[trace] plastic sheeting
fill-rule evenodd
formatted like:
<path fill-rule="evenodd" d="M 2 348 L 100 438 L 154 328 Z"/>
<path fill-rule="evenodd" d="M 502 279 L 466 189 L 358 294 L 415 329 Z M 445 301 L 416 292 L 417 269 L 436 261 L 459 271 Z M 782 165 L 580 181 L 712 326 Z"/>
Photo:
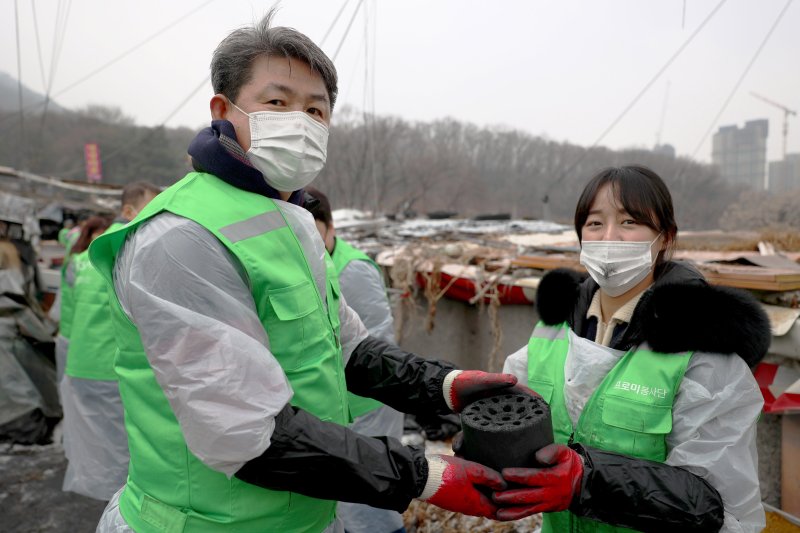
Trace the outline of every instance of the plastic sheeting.
<path fill-rule="evenodd" d="M 28 304 L 23 292 L 22 276 L 17 270 L 0 270 L 0 439 L 25 444 L 49 442 L 52 429 L 62 415 L 56 387 L 56 372 L 53 351 L 53 326 L 36 314 Z"/>
<path fill-rule="evenodd" d="M 89 380 L 65 376 L 60 383 L 64 414 L 63 434 L 65 454 L 68 462 L 62 489 L 107 502 L 126 481 L 129 458 L 122 403 L 119 394 L 118 382 L 114 381 Z"/>

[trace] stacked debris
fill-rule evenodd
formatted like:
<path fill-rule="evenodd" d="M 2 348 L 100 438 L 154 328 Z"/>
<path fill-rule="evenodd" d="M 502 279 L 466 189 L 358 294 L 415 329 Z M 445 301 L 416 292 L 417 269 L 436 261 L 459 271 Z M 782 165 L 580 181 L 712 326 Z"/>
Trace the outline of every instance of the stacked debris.
<path fill-rule="evenodd" d="M 49 442 L 53 428 L 61 417 L 61 409 L 58 397 L 54 356 L 54 336 L 57 326 L 46 317 L 37 299 L 39 285 L 35 244 L 38 237 L 34 202 L 8 193 L 0 193 L 0 440 L 26 444 Z"/>

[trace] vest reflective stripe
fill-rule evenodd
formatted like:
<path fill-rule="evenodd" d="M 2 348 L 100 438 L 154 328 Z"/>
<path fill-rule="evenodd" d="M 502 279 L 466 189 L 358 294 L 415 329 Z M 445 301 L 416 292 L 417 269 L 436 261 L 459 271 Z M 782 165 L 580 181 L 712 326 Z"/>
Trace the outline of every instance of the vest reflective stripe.
<path fill-rule="evenodd" d="M 337 237 L 332 259 L 335 266 L 337 276 L 341 275 L 342 271 L 353 261 L 363 261 L 369 263 L 382 275 L 380 268 L 370 257 L 347 242 Z M 350 411 L 350 415 L 354 419 L 367 413 L 380 408 L 383 404 L 379 401 L 361 396 L 348 392 L 348 400 Z"/>
<path fill-rule="evenodd" d="M 220 233 L 233 243 L 260 235 L 287 225 L 279 211 L 271 211 L 273 212 L 264 213 L 243 221 L 235 223 L 220 229 Z"/>
<path fill-rule="evenodd" d="M 270 340 L 270 350 L 281 365 L 295 393 L 291 403 L 325 420 L 346 424 L 348 417 L 345 380 L 338 334 L 338 283 L 335 276 L 328 275 L 325 306 L 299 242 L 273 200 L 235 188 L 209 174 L 191 173 L 149 203 L 136 219 L 123 229 L 97 239 L 90 248 L 91 258 L 111 286 L 115 258 L 128 234 L 149 218 L 166 211 L 193 220 L 211 232 L 238 260 L 247 274 L 256 310 Z M 320 532 L 332 522 L 336 503 L 282 491 L 270 491 L 226 476 L 205 466 L 187 447 L 180 427 L 148 363 L 136 327 L 127 319 L 116 297 L 111 299 L 120 352 L 116 365 L 125 411 L 131 457 L 127 486 L 120 499 L 120 512 L 136 532 L 198 532 L 257 531 Z M 327 264 L 329 274 L 333 271 L 333 263 Z"/>
<path fill-rule="evenodd" d="M 666 436 L 672 431 L 672 406 L 692 353 L 666 354 L 651 351 L 641 346 L 624 355 L 600 383 L 584 408 L 574 432 L 574 441 L 599 449 L 663 463 L 667 456 Z M 569 349 L 568 324 L 553 328 L 538 323 L 529 343 L 528 354 L 529 386 L 541 394 L 550 405 L 556 443 L 566 444 L 573 433 L 564 395 L 564 366 Z M 545 513 L 541 533 L 580 532 L 628 532 L 633 530 L 613 526 L 578 517 L 567 511 L 558 513 Z"/>
<path fill-rule="evenodd" d="M 72 257 L 76 275 L 72 291 L 72 316 L 70 330 L 76 332 L 71 337 L 66 361 L 65 373 L 72 377 L 95 380 L 112 381 L 118 380 L 114 370 L 114 361 L 117 349 L 113 325 L 111 319 L 107 286 L 102 276 L 92 265 L 87 250 Z M 119 223 L 114 223 L 106 231 L 114 231 L 124 225 Z"/>

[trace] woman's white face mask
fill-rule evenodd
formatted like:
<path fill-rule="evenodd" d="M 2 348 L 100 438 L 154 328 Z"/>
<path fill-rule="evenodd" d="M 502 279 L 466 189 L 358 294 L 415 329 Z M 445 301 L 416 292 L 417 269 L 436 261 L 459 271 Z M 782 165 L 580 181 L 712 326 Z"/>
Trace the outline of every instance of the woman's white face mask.
<path fill-rule="evenodd" d="M 660 233 L 651 241 L 583 241 L 580 257 L 580 263 L 585 266 L 589 274 L 608 295 L 614 297 L 624 294 L 646 278 L 652 270 L 655 259 L 652 252 L 652 247 L 661 235 Z"/>
<path fill-rule="evenodd" d="M 265 111 L 247 113 L 231 102 L 235 108 L 249 117 L 251 146 L 247 153 L 248 158 L 254 167 L 261 172 L 266 182 L 278 191 L 291 192 L 301 189 L 310 184 L 323 168 L 326 161 L 328 134 L 328 128 L 302 111 L 283 112 Z"/>

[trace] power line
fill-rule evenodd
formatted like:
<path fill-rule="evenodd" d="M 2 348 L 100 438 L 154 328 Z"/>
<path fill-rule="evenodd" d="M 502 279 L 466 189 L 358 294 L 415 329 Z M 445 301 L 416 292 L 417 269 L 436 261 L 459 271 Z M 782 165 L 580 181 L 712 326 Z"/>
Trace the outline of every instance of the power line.
<path fill-rule="evenodd" d="M 46 118 L 53 85 L 63 49 L 63 44 L 65 39 L 69 16 L 71 9 L 71 0 L 66 0 L 66 7 L 62 9 L 62 0 L 59 0 L 59 3 L 54 31 L 53 44 L 50 67 L 50 74 L 46 91 L 42 116 L 42 127 L 46 120 Z"/>
<path fill-rule="evenodd" d="M 692 158 L 694 158 L 706 140 L 708 136 L 715 126 L 739 88 L 742 82 L 748 73 L 780 22 L 794 0 L 787 0 L 787 1 L 758 47 L 751 59 L 738 79 L 726 99 L 698 144 L 692 154 Z"/>
<path fill-rule="evenodd" d="M 363 0 L 359 0 L 359 2 L 355 9 L 351 18 L 340 41 L 338 46 L 332 58 L 333 61 L 335 61 L 349 32 L 362 4 L 363 4 Z"/>
<path fill-rule="evenodd" d="M 54 96 L 58 96 L 68 91 L 104 70 L 140 48 L 162 34 L 171 29 L 176 25 L 201 9 L 216 0 L 206 0 L 204 3 L 169 23 L 139 43 L 125 51 L 88 74 L 57 92 Z"/>
<path fill-rule="evenodd" d="M 349 4 L 350 0 L 345 0 L 345 1 L 330 25 L 328 29 L 319 44 L 319 47 L 322 48 L 325 42 L 329 36 L 332 30 L 342 14 L 346 6 Z"/>
<path fill-rule="evenodd" d="M 545 188 L 543 202 L 547 204 L 549 191 L 569 174 L 569 173 L 582 162 L 591 150 L 599 145 L 609 132 L 611 132 L 630 110 L 653 85 L 667 69 L 680 55 L 728 0 L 721 0 L 695 30 L 680 46 L 667 61 L 645 85 L 623 110 L 600 135 L 590 147 L 586 148 L 578 158 L 573 163 Z"/>
<path fill-rule="evenodd" d="M 185 21 L 189 17 L 216 0 L 206 0 L 205 2 L 169 23 L 137 44 L 123 52 L 94 70 L 54 94 L 53 98 L 63 94 L 86 81 L 124 58 L 167 31 L 171 29 L 181 22 Z M 28 106 L 28 110 L 37 107 L 43 104 L 35 104 L 37 105 Z"/>
<path fill-rule="evenodd" d="M 34 26 L 35 33 L 36 47 L 39 61 L 40 73 L 42 80 L 42 87 L 47 87 L 47 79 L 45 75 L 44 68 L 44 62 L 42 54 L 39 30 L 35 0 L 31 0 L 31 5 L 32 9 Z"/>
<path fill-rule="evenodd" d="M 22 168 L 26 165 L 25 158 L 25 151 L 26 147 L 25 138 L 23 103 L 23 90 L 22 77 L 21 54 L 18 5 L 18 0 L 14 0 L 15 25 L 16 39 L 16 46 L 18 70 L 18 87 L 19 109 L 20 133 L 20 139 L 21 147 L 18 151 L 18 168 Z"/>

